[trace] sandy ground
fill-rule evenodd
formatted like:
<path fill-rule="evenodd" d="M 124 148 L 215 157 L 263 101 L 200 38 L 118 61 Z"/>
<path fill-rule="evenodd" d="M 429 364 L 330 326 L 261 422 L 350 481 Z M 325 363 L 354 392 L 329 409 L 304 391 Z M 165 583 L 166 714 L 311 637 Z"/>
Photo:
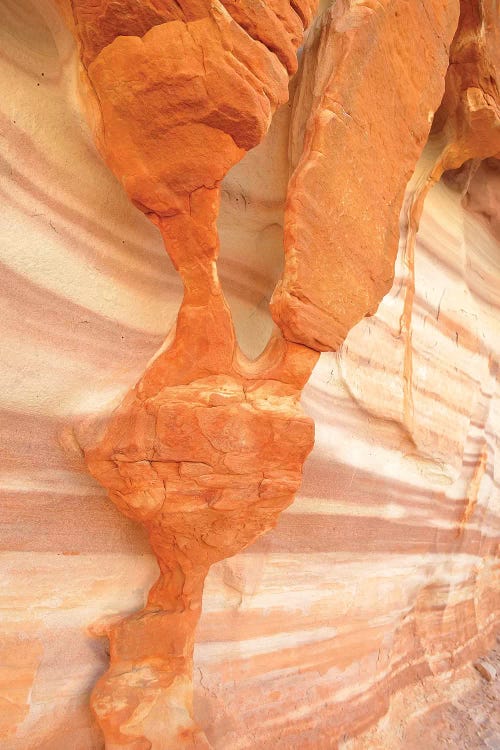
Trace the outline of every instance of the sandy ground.
<path fill-rule="evenodd" d="M 495 678 L 488 682 L 473 665 L 466 665 L 454 675 L 453 681 L 430 679 L 413 685 L 393 696 L 389 710 L 376 725 L 363 734 L 339 744 L 341 750 L 500 750 L 500 634 L 498 634 L 495 647 L 480 659 L 493 667 L 496 673 Z"/>
<path fill-rule="evenodd" d="M 481 677 L 474 689 L 431 711 L 417 721 L 411 723 L 407 730 L 405 747 L 426 750 L 438 750 L 442 748 L 455 748 L 459 750 L 477 750 L 481 749 L 500 750 L 500 642 L 485 656 L 485 660 L 496 669 L 497 678 L 490 682 Z"/>

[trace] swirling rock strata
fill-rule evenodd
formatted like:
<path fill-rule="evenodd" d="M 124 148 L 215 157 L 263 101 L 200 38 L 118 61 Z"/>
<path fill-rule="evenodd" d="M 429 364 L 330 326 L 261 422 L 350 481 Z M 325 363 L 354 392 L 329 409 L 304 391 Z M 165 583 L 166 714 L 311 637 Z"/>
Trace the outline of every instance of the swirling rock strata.
<path fill-rule="evenodd" d="M 151 3 L 83 2 L 57 3 L 79 46 L 86 103 L 101 153 L 134 202 L 159 230 L 184 286 L 184 298 L 173 333 L 98 436 L 85 443 L 88 466 L 121 511 L 145 527 L 161 571 L 143 610 L 108 627 L 112 663 L 94 691 L 93 706 L 110 748 L 206 746 L 208 742 L 193 720 L 191 679 L 194 637 L 205 577 L 211 564 L 241 550 L 274 525 L 299 486 L 304 459 L 313 445 L 312 424 L 299 407 L 299 396 L 321 349 L 337 348 L 354 322 L 374 310 L 391 280 L 403 189 L 423 147 L 443 89 L 446 97 L 434 123 L 431 145 L 407 191 L 402 223 L 407 275 L 401 282 L 402 315 L 387 329 L 380 322 L 376 337 L 361 323 L 341 357 L 341 367 L 362 427 L 367 414 L 386 426 L 372 439 L 385 446 L 386 430 L 422 473 L 449 483 L 469 454 L 474 462 L 459 514 L 453 505 L 451 531 L 432 528 L 450 521 L 444 509 L 462 489 L 439 493 L 426 486 L 424 496 L 440 504 L 427 529 L 401 534 L 391 505 L 371 528 L 366 520 L 380 509 L 360 509 L 361 525 L 348 515 L 307 541 L 301 524 L 294 526 L 297 549 L 353 551 L 368 527 L 367 546 L 418 555 L 457 549 L 493 557 L 495 536 L 477 537 L 478 510 L 492 522 L 482 502 L 491 467 L 495 351 L 480 354 L 487 361 L 479 398 L 472 386 L 454 424 L 471 420 L 482 435 L 477 451 L 453 425 L 431 427 L 421 404 L 423 375 L 414 376 L 415 269 L 412 257 L 424 197 L 444 169 L 459 168 L 462 161 L 497 154 L 494 6 L 463 4 L 458 32 L 451 43 L 458 17 L 457 3 L 339 2 L 316 23 L 303 52 L 303 68 L 295 84 L 290 161 L 292 169 L 286 213 L 284 279 L 275 296 L 274 313 L 284 335 L 275 337 L 258 362 L 251 363 L 240 353 L 217 273 L 218 238 L 216 228 L 221 180 L 229 168 L 264 137 L 275 109 L 287 99 L 288 76 L 297 68 L 295 52 L 313 10 L 307 3 Z M 322 728 L 301 720 L 289 696 L 285 742 L 295 747 L 330 747 L 346 729 L 357 733 L 388 706 L 383 694 L 455 666 L 472 654 L 478 643 L 448 622 L 460 620 L 488 633 L 494 616 L 494 563 L 484 563 L 490 579 L 455 563 L 449 565 L 481 599 L 473 616 L 466 600 L 457 606 L 450 572 L 443 585 L 414 572 L 411 559 L 406 565 L 408 606 L 395 627 L 394 647 L 386 647 L 394 633 L 380 624 L 358 643 L 352 630 L 337 640 L 327 622 L 319 638 L 332 635 L 334 654 L 310 642 L 303 655 L 313 665 L 333 662 L 337 669 L 375 654 L 390 676 L 365 699 L 349 699 L 344 719 L 333 726 L 321 684 L 312 688 L 322 706 Z M 391 397 L 380 405 L 375 353 L 366 370 L 366 359 L 375 338 L 389 365 L 403 354 L 386 381 L 391 383 Z M 344 486 L 376 498 L 377 487 L 354 472 Z M 25 715 L 29 692 L 23 682 L 14 724 Z M 472 181 L 482 168 L 475 163 L 450 179 Z M 491 298 L 495 283 L 479 285 L 473 272 L 470 287 Z M 287 670 L 291 657 L 279 655 L 267 665 Z M 261 736 L 268 745 L 280 735 L 263 723 Z M 216 746 L 231 746 L 216 728 L 209 727 Z M 34 648 L 28 673 L 37 669 L 40 649 Z M 385 614 L 368 595 L 372 618 Z M 343 416 L 337 402 L 333 430 Z M 453 65 L 445 77 L 450 43 Z M 394 76 L 388 86 L 387 66 L 390 60 Z M 446 642 L 459 654 L 445 656 Z M 72 525 L 61 520 L 64 537 Z M 412 48 L 417 38 L 425 55 Z M 340 465 L 334 481 L 344 481 Z"/>

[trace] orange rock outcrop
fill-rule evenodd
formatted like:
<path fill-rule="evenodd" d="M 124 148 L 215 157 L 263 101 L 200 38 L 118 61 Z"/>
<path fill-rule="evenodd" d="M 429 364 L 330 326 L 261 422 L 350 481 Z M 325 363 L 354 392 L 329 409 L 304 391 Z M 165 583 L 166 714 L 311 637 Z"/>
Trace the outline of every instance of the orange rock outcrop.
<path fill-rule="evenodd" d="M 321 351 L 338 349 L 350 329 L 365 315 L 373 314 L 392 283 L 399 238 L 399 217 L 405 189 L 428 137 L 432 118 L 443 96 L 449 49 L 458 19 L 458 3 L 454 0 L 443 2 L 345 2 L 335 2 L 306 47 L 305 58 L 299 76 L 292 120 L 295 148 L 285 216 L 285 272 L 273 298 L 273 316 L 288 338 Z"/>
<path fill-rule="evenodd" d="M 294 499 L 305 459 L 313 444 L 313 426 L 297 402 L 317 358 L 316 352 L 276 337 L 258 362 L 250 364 L 237 348 L 231 318 L 217 275 L 219 186 L 228 169 L 263 138 L 275 109 L 288 98 L 288 76 L 296 69 L 295 50 L 311 8 L 282 4 L 281 10 L 253 4 L 227 4 L 235 19 L 218 3 L 188 3 L 182 14 L 176 4 L 144 34 L 143 25 L 152 17 L 111 9 L 133 35 L 120 35 L 121 26 L 102 22 L 102 9 L 79 4 L 74 9 L 75 31 L 81 41 L 82 57 L 99 108 L 98 139 L 104 156 L 134 202 L 160 229 L 168 252 L 183 281 L 184 295 L 172 341 L 156 359 L 111 421 L 96 447 L 86 450 L 88 467 L 123 512 L 145 525 L 162 572 L 142 612 L 109 629 L 111 670 L 97 684 L 92 703 L 109 745 L 126 748 L 152 743 L 159 748 L 207 745 L 192 719 L 192 659 L 195 627 L 200 614 L 204 579 L 211 564 L 243 549 L 275 524 L 280 511 Z M 105 45 L 95 28 L 108 35 Z M 274 19 L 274 30 L 265 15 Z"/>

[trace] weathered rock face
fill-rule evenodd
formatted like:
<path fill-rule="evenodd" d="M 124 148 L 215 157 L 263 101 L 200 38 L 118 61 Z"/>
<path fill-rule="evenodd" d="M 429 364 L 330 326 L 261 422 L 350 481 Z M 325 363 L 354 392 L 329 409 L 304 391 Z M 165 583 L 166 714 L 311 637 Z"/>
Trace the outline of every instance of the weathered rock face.
<path fill-rule="evenodd" d="M 409 717 L 430 699 L 438 705 L 480 679 L 468 663 L 488 647 L 499 618 L 498 368 L 500 255 L 498 251 L 498 24 L 494 3 L 340 1 L 320 10 L 304 43 L 288 106 L 288 78 L 297 68 L 296 51 L 315 10 L 311 3 L 65 2 L 40 7 L 57 44 L 29 4 L 6 1 L 4 80 L 13 105 L 5 114 L 7 130 L 5 290 L 7 345 L 20 380 L 3 371 L 6 528 L 4 537 L 7 617 L 2 629 L 1 698 L 9 708 L 0 727 L 5 748 L 135 748 L 208 747 L 235 748 L 411 747 L 417 736 Z M 271 306 L 279 330 L 256 360 L 271 323 L 266 305 L 280 274 L 281 224 L 286 263 Z M 313 445 L 313 418 L 317 438 L 298 500 L 283 515 L 275 531 L 238 555 L 276 523 L 300 486 L 303 464 Z M 125 188 L 130 204 L 92 150 L 81 116 L 84 110 L 104 160 Z M 181 290 L 175 272 L 160 259 L 160 234 L 184 288 L 181 306 L 167 341 L 157 350 L 176 315 Z M 81 100 L 74 99 L 74 47 L 65 25 L 76 42 Z M 87 468 L 106 490 L 121 516 L 89 478 Z"/>
<path fill-rule="evenodd" d="M 310 35 L 298 81 L 291 126 L 294 138 L 293 171 L 289 186 L 285 216 L 285 274 L 273 300 L 274 316 L 290 339 L 320 350 L 337 350 L 354 324 L 367 314 L 374 314 L 383 295 L 390 290 L 399 237 L 399 216 L 405 189 L 428 136 L 431 121 L 442 97 L 449 47 L 457 23 L 458 9 L 455 0 L 448 2 L 387 2 L 379 3 L 337 2 L 323 18 L 316 33 Z M 417 48 L 426 49 L 423 55 L 415 54 Z"/>
<path fill-rule="evenodd" d="M 287 32 L 286 19 L 297 15 L 290 5 L 283 20 L 268 9 L 282 33 L 274 36 L 256 6 L 229 4 L 242 26 L 218 3 L 188 3 L 180 16 L 177 4 L 143 36 L 121 35 L 119 23 L 111 42 L 90 52 L 89 41 L 103 9 L 79 3 L 74 30 L 96 98 L 100 149 L 132 200 L 160 229 L 170 256 L 184 283 L 184 295 L 171 344 L 159 355 L 117 413 L 96 446 L 86 447 L 87 466 L 122 511 L 145 525 L 162 572 L 142 612 L 109 629 L 111 666 L 94 691 L 93 706 L 109 745 L 127 747 L 209 746 L 193 721 L 191 689 L 194 631 L 201 609 L 203 587 L 210 565 L 245 548 L 276 523 L 279 512 L 291 503 L 299 485 L 303 463 L 313 444 L 312 422 L 303 415 L 297 401 L 318 356 L 308 349 L 276 338 L 254 365 L 237 348 L 230 313 L 221 290 L 216 265 L 219 244 L 216 226 L 221 180 L 233 165 L 263 138 L 274 110 L 287 99 L 288 74 L 296 69 L 294 49 Z M 131 15 L 123 8 L 133 30 L 137 25 L 137 8 Z M 108 40 L 113 20 L 107 17 Z"/>
<path fill-rule="evenodd" d="M 264 365 L 272 357 L 271 363 L 245 375 L 243 366 L 224 370 L 220 364 L 223 346 L 228 348 L 228 362 L 234 354 L 234 338 L 229 330 L 218 340 L 217 355 L 221 373 L 206 378 L 207 359 L 192 357 L 205 349 L 209 330 L 183 330 L 182 343 L 191 342 L 191 348 L 180 353 L 175 345 L 155 361 L 112 419 L 97 447 L 87 450 L 86 457 L 90 471 L 108 490 L 110 497 L 122 512 L 145 525 L 160 568 L 160 577 L 150 593 L 144 610 L 109 630 L 112 668 L 96 686 L 93 705 L 108 742 L 126 746 L 144 737 L 161 747 L 204 743 L 192 721 L 191 684 L 194 632 L 201 610 L 204 581 L 211 564 L 239 552 L 276 524 L 279 513 L 291 503 L 301 481 L 302 465 L 313 444 L 313 424 L 298 405 L 300 390 L 316 357 L 305 357 L 302 348 L 275 341 L 263 358 Z M 185 378 L 189 372 L 188 384 L 177 384 Z"/>

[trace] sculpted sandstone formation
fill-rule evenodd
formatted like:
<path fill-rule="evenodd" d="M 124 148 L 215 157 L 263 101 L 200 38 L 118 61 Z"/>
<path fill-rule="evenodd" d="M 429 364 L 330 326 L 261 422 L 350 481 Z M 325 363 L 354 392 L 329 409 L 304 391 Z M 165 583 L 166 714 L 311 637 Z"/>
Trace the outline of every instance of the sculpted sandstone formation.
<path fill-rule="evenodd" d="M 100 152 L 132 201 L 160 232 L 167 251 L 183 283 L 183 297 L 174 328 L 121 405 L 97 427 L 79 429 L 87 466 L 121 512 L 144 526 L 161 572 L 142 610 L 104 625 L 110 642 L 110 665 L 93 690 L 92 706 L 108 747 L 137 750 L 211 746 L 213 728 L 196 724 L 193 711 L 193 652 L 205 581 L 212 565 L 241 551 L 273 527 L 300 487 L 303 463 L 313 446 L 313 423 L 300 406 L 300 396 L 322 351 L 338 351 L 352 327 L 375 311 L 391 287 L 401 235 L 400 313 L 395 325 L 388 312 L 377 341 L 387 347 L 387 377 L 399 380 L 388 403 L 376 403 L 376 366 L 364 374 L 366 336 L 358 348 L 356 338 L 372 323 L 360 323 L 338 357 L 340 373 L 364 417 L 402 429 L 404 452 L 431 476 L 443 467 L 444 483 L 454 483 L 463 465 L 467 433 L 438 423 L 439 435 L 428 429 L 414 360 L 415 248 L 425 197 L 442 176 L 468 193 L 470 210 L 474 205 L 474 182 L 487 167 L 479 161 L 500 156 L 499 82 L 500 27 L 496 2 L 340 0 L 318 11 L 312 2 L 255 2 L 58 0 L 44 11 L 52 19 L 55 6 L 74 36 L 81 63 L 79 74 L 83 103 Z M 260 356 L 252 361 L 241 351 L 218 275 L 218 219 L 222 182 L 231 168 L 264 139 L 275 111 L 286 104 L 292 75 L 287 186 L 283 236 L 285 267 L 270 304 L 278 328 Z M 497 354 L 493 343 L 479 353 L 486 358 L 485 403 L 469 388 L 465 420 L 484 432 L 461 514 L 443 545 L 466 544 L 490 460 L 491 404 L 496 386 Z M 450 667 L 432 644 L 441 625 L 429 625 L 435 594 L 431 587 L 416 594 L 417 636 L 431 676 Z M 330 731 L 328 711 L 319 739 L 307 724 L 282 747 L 328 747 L 342 739 L 341 725 Z M 389 707 L 375 691 L 370 712 L 351 701 L 343 729 L 358 734 Z M 395 666 L 407 637 L 403 620 L 387 661 Z M 496 618 L 488 612 L 477 627 L 489 635 Z M 485 641 L 480 641 L 455 661 L 457 670 Z M 225 740 L 212 746 L 239 747 L 235 734 Z M 483 554 L 492 558 L 499 543 L 492 540 Z M 499 596 L 485 584 L 485 602 Z M 394 690 L 412 684 L 411 666 L 408 675 Z M 400 359 L 390 374 L 391 357 Z M 302 45 L 299 72 L 296 51 Z"/>
<path fill-rule="evenodd" d="M 254 4 L 236 15 L 242 27 L 218 4 L 193 4 L 180 14 L 177 4 L 143 36 L 119 36 L 95 55 L 86 49 L 93 17 L 100 26 L 99 8 L 81 8 L 74 14 L 90 81 L 102 116 L 100 148 L 135 204 L 159 227 L 172 261 L 183 279 L 184 295 L 172 342 L 161 352 L 111 421 L 97 446 L 86 450 L 87 465 L 122 511 L 145 525 L 162 572 L 143 611 L 110 629 L 111 667 L 94 691 L 93 706 L 109 746 L 209 746 L 192 721 L 192 659 L 195 627 L 200 614 L 204 580 L 212 563 L 238 552 L 275 524 L 279 512 L 291 502 L 300 482 L 302 465 L 313 444 L 312 422 L 302 413 L 297 400 L 318 356 L 312 351 L 275 339 L 257 363 L 248 363 L 238 350 L 229 311 L 218 280 L 216 264 L 218 241 L 216 226 L 221 181 L 228 169 L 263 138 L 274 109 L 286 100 L 288 76 L 296 67 L 293 42 L 298 43 L 297 27 L 311 12 L 305 3 L 299 14 L 289 5 L 282 17 L 269 11 L 281 33 L 270 40 L 264 17 Z"/>

